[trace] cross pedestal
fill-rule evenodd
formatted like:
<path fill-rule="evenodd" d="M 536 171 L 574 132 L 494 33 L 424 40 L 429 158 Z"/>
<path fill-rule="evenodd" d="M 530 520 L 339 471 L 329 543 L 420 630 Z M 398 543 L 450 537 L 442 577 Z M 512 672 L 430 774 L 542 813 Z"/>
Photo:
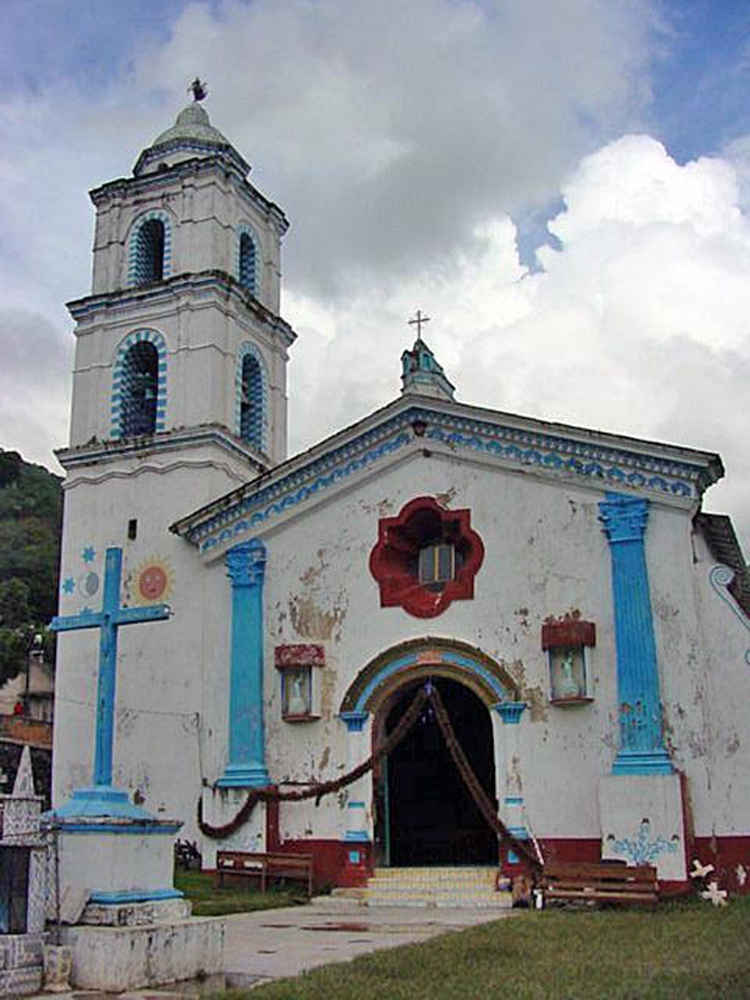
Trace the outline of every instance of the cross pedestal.
<path fill-rule="evenodd" d="M 164 620 L 170 616 L 167 605 L 129 608 L 121 606 L 122 549 L 107 549 L 102 607 L 99 612 L 85 611 L 76 615 L 55 617 L 50 627 L 57 632 L 94 629 L 99 630 L 99 665 L 96 707 L 96 728 L 92 785 L 74 790 L 69 800 L 49 814 L 51 823 L 60 830 L 60 869 L 62 893 L 89 897 L 81 922 L 107 924 L 148 923 L 160 918 L 179 919 L 189 915 L 189 905 L 182 900 L 182 893 L 173 888 L 173 838 L 183 824 L 169 820 L 160 820 L 130 800 L 128 792 L 112 785 L 118 629 L 126 625 Z"/>

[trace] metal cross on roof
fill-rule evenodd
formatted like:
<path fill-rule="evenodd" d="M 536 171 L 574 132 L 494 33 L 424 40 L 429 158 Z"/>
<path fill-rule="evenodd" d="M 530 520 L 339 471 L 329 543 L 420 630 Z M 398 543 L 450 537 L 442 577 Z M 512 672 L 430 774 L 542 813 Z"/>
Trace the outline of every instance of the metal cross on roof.
<path fill-rule="evenodd" d="M 418 339 L 421 339 L 421 329 L 422 325 L 430 321 L 430 317 L 423 315 L 420 309 L 417 309 L 415 318 L 408 320 L 408 325 L 417 325 L 417 333 Z"/>

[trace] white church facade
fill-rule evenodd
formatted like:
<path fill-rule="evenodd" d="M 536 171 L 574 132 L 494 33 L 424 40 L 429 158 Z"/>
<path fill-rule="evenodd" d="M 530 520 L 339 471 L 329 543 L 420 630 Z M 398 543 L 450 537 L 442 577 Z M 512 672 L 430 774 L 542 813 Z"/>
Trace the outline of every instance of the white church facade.
<path fill-rule="evenodd" d="M 702 494 L 724 474 L 719 455 L 473 407 L 462 402 L 421 336 L 402 358 L 402 391 L 391 403 L 298 456 L 286 457 L 287 362 L 296 334 L 280 315 L 280 249 L 287 218 L 247 180 L 249 166 L 195 101 L 138 159 L 132 176 L 105 184 L 91 193 L 96 212 L 92 293 L 70 304 L 76 337 L 70 446 L 58 454 L 66 471 L 60 615 L 106 616 L 109 599 L 133 626 L 120 630 L 109 694 L 116 706 L 111 726 L 101 714 L 100 637 L 94 627 L 59 636 L 53 798 L 59 808 L 75 790 L 112 783 L 153 816 L 183 821 L 181 836 L 198 840 L 205 867 L 213 868 L 216 849 L 312 853 L 320 883 L 360 885 L 377 865 L 498 864 L 507 872 L 523 862 L 488 825 L 454 763 L 428 702 L 399 745 L 354 781 L 325 796 L 288 802 L 282 795 L 343 777 L 384 744 L 420 690 L 437 688 L 472 771 L 506 828 L 548 860 L 620 859 L 656 864 L 663 884 L 684 884 L 693 857 L 715 864 L 727 888 L 743 889 L 750 864 L 750 581 L 729 519 L 702 513 Z M 111 548 L 121 550 L 121 589 L 107 597 L 104 559 Z M 249 790 L 271 787 L 281 792 L 242 812 Z M 167 604 L 170 616 L 142 621 L 137 612 Z"/>

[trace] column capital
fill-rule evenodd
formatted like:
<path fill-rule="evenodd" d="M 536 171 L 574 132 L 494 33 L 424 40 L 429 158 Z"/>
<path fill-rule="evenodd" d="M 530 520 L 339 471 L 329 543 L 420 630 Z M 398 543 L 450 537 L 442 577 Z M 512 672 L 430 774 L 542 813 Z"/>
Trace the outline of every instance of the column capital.
<path fill-rule="evenodd" d="M 649 512 L 648 500 L 615 493 L 607 493 L 604 500 L 599 503 L 599 518 L 603 524 L 603 528 L 611 545 L 620 542 L 639 541 L 643 539 Z"/>
<path fill-rule="evenodd" d="M 340 717 L 345 724 L 349 733 L 362 732 L 369 713 L 360 711 L 345 711 L 340 713 Z"/>
<path fill-rule="evenodd" d="M 515 725 L 519 724 L 522 715 L 527 706 L 525 702 L 521 701 L 505 701 L 492 705 L 493 710 L 499 714 L 504 724 L 511 724 Z"/>
<path fill-rule="evenodd" d="M 226 552 L 225 557 L 227 572 L 233 588 L 242 587 L 254 587 L 262 585 L 264 578 L 266 559 L 266 549 L 264 543 L 258 539 L 251 540 L 234 546 Z"/>

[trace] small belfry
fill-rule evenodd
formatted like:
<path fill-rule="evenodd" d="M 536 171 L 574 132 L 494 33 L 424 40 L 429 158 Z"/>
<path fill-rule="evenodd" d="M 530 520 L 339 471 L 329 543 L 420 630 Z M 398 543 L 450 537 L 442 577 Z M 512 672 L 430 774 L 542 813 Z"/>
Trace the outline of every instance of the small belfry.
<path fill-rule="evenodd" d="M 417 326 L 417 338 L 411 350 L 404 351 L 401 357 L 402 367 L 402 393 L 411 393 L 442 398 L 454 399 L 455 388 L 446 376 L 442 367 L 436 359 L 433 353 L 421 337 L 422 326 L 431 320 L 418 309 L 414 318 L 408 321 L 410 326 Z"/>
<path fill-rule="evenodd" d="M 198 445 L 212 451 L 216 465 L 224 465 L 236 476 L 249 467 L 259 472 L 286 458 L 286 365 L 295 334 L 279 314 L 281 240 L 289 225 L 282 211 L 249 182 L 250 165 L 211 122 L 204 104 L 208 89 L 198 77 L 189 86 L 194 99 L 178 114 L 174 125 L 164 131 L 139 155 L 131 177 L 110 182 L 90 192 L 96 211 L 92 294 L 69 304 L 79 348 L 76 355 L 71 449 L 79 449 L 94 441 L 120 441 L 120 453 L 138 454 L 145 447 L 165 453 L 173 440 L 183 456 Z"/>

